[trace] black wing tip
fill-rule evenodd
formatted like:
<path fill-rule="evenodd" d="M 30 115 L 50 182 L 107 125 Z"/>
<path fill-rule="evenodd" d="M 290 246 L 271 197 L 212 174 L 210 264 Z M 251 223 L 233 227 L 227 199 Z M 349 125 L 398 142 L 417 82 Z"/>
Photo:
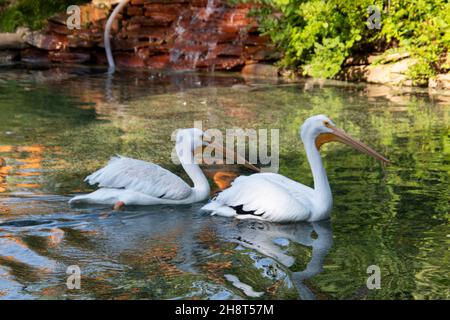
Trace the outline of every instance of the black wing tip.
<path fill-rule="evenodd" d="M 266 212 L 264 212 L 260 214 L 255 214 L 256 210 L 246 211 L 243 208 L 244 205 L 239 205 L 235 206 L 230 206 L 234 211 L 235 209 L 236 214 L 239 215 L 248 215 L 261 216 Z"/>

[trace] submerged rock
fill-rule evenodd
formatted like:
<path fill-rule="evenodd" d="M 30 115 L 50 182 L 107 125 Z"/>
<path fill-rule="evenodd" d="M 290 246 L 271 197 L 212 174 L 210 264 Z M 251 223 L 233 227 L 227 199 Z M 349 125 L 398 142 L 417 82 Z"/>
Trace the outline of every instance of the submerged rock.
<path fill-rule="evenodd" d="M 6 50 L 4 51 L 0 51 L 0 66 L 2 65 L 6 65 L 10 64 L 19 57 L 19 51 L 15 50 Z"/>
<path fill-rule="evenodd" d="M 91 60 L 91 57 L 89 53 L 85 53 L 79 52 L 80 53 L 72 52 L 50 52 L 49 55 L 49 59 L 53 62 L 75 63 L 83 63 L 87 62 Z"/>

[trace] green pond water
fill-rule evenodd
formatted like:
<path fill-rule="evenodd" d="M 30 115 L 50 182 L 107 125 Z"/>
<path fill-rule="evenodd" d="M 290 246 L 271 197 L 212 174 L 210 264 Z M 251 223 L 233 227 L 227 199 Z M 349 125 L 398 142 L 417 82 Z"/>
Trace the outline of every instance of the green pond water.
<path fill-rule="evenodd" d="M 71 69 L 33 69 L 22 67 L 0 68 L 0 299 L 354 299 L 450 299 L 449 208 L 449 187 L 450 153 L 449 130 L 450 93 L 408 88 L 396 89 L 381 86 L 328 82 L 275 83 L 268 81 L 245 80 L 238 75 L 179 73 L 167 74 L 123 73 L 108 77 L 103 70 Z M 313 183 L 297 128 L 309 116 L 321 113 L 330 116 L 337 125 L 388 157 L 393 163 L 385 168 L 373 159 L 341 144 L 328 144 L 321 150 L 334 196 L 334 206 L 330 220 L 316 223 L 276 224 L 212 217 L 199 210 L 204 203 L 181 206 L 129 207 L 119 213 L 106 206 L 70 207 L 67 202 L 73 195 L 94 190 L 83 182 L 85 176 L 104 165 L 111 155 L 119 154 L 155 162 L 187 179 L 182 169 L 169 159 L 173 146 L 171 135 L 176 128 L 192 127 L 195 121 L 202 121 L 204 128 L 280 129 L 280 173 L 308 185 Z M 81 289 L 68 289 L 66 269 L 74 264 L 81 269 Z M 367 289 L 370 265 L 379 266 L 381 275 L 381 289 Z M 203 168 L 210 173 L 225 168 Z"/>

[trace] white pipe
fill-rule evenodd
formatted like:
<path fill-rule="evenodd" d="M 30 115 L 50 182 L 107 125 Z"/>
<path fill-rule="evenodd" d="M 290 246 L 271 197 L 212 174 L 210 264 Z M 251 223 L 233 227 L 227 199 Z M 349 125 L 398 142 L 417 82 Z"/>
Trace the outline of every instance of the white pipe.
<path fill-rule="evenodd" d="M 117 15 L 130 0 L 120 0 L 119 4 L 117 5 L 109 17 L 105 27 L 104 36 L 104 44 L 107 58 L 109 67 L 109 71 L 110 73 L 114 73 L 115 69 L 115 64 L 111 49 L 110 38 L 110 31 L 113 23 Z"/>

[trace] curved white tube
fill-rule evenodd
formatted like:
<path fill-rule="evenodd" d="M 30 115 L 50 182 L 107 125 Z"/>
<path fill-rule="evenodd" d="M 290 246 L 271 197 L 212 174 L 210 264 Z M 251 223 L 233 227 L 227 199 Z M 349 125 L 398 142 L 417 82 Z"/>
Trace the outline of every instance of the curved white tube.
<path fill-rule="evenodd" d="M 110 31 L 113 23 L 117 15 L 130 0 L 120 0 L 119 4 L 118 4 L 109 17 L 105 27 L 104 36 L 104 44 L 107 58 L 109 67 L 109 72 L 112 73 L 115 71 L 115 64 L 111 49 L 110 40 Z"/>

